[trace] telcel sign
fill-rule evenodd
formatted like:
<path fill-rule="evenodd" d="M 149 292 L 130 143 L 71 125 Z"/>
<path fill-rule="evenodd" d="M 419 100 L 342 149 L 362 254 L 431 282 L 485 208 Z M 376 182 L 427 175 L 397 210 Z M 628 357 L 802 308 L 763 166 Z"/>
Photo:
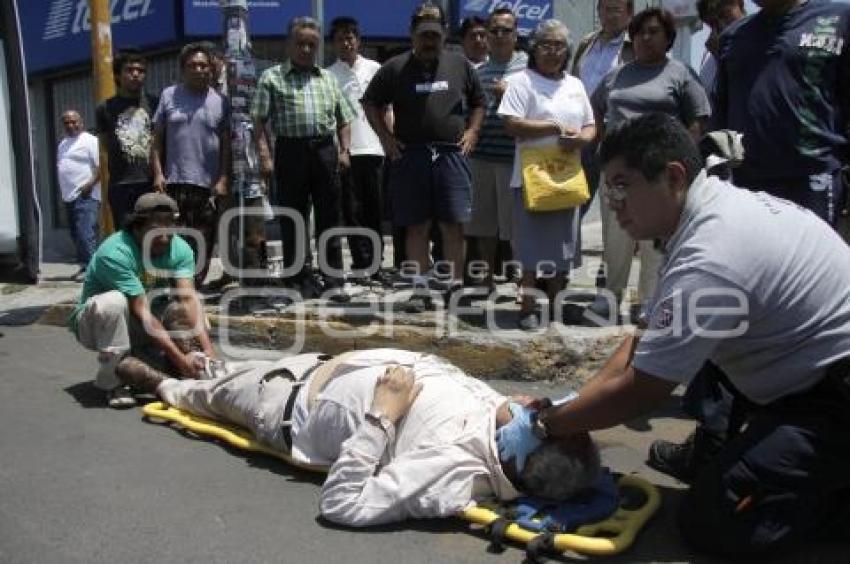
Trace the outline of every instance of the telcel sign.
<path fill-rule="evenodd" d="M 19 5 L 28 72 L 35 72 L 85 61 L 91 58 L 90 19 L 89 0 L 30 0 Z M 144 47 L 173 40 L 176 36 L 174 0 L 110 0 L 110 11 L 114 46 L 119 48 L 126 45 Z"/>
<path fill-rule="evenodd" d="M 473 16 L 487 18 L 495 10 L 499 8 L 509 8 L 517 17 L 518 32 L 522 35 L 528 35 L 542 21 L 553 17 L 552 0 L 465 0 L 460 11 L 460 20 Z"/>
<path fill-rule="evenodd" d="M 62 37 L 68 34 L 76 34 L 90 31 L 90 9 L 88 0 L 79 0 L 73 10 L 69 10 L 70 1 L 57 0 L 52 3 L 48 15 L 43 37 L 45 41 Z M 111 20 L 112 25 L 135 20 L 147 16 L 151 11 L 151 0 L 111 0 L 110 4 Z M 69 18 L 73 12 L 73 19 Z"/>

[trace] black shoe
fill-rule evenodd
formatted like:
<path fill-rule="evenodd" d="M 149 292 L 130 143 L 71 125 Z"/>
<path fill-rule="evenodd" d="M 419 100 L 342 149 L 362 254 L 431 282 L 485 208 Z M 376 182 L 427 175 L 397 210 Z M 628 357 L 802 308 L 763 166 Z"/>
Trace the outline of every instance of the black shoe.
<path fill-rule="evenodd" d="M 313 299 L 320 297 L 323 291 L 323 285 L 319 279 L 315 274 L 311 273 L 305 275 L 300 282 L 300 288 L 302 299 L 306 300 Z"/>
<path fill-rule="evenodd" d="M 328 277 L 325 280 L 322 290 L 323 295 L 326 296 L 329 301 L 340 304 L 341 303 L 348 303 L 352 297 L 345 291 L 343 282 L 341 279 Z"/>
<path fill-rule="evenodd" d="M 413 294 L 408 301 L 404 304 L 403 309 L 404 312 L 413 314 L 420 313 L 434 309 L 433 303 L 430 296 L 421 294 Z"/>
<path fill-rule="evenodd" d="M 371 276 L 371 280 L 378 283 L 383 287 L 390 288 L 392 287 L 395 281 L 396 277 L 396 273 L 386 270 L 379 270 Z"/>
<path fill-rule="evenodd" d="M 699 470 L 720 451 L 723 445 L 722 439 L 713 434 L 704 431 L 700 427 L 681 444 L 663 440 L 655 440 L 650 447 L 647 465 L 654 469 L 677 479 L 687 484 L 692 484 Z"/>

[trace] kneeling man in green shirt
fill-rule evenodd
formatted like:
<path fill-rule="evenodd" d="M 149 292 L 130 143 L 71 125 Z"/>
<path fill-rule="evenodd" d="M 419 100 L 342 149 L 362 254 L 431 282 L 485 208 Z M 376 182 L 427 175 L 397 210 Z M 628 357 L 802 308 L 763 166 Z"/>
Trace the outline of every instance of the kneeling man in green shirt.
<path fill-rule="evenodd" d="M 204 363 L 204 356 L 215 357 L 206 328 L 202 309 L 194 291 L 195 258 L 189 244 L 180 237 L 168 232 L 178 214 L 177 203 L 165 194 L 153 192 L 140 197 L 122 229 L 110 236 L 98 247 L 87 268 L 80 299 L 70 319 L 70 327 L 83 347 L 98 352 L 99 367 L 94 386 L 105 391 L 109 405 L 116 408 L 131 407 L 136 404 L 132 394 L 115 376 L 115 365 L 130 352 L 173 373 L 195 378 Z M 178 337 L 193 340 L 192 352 L 184 354 L 168 331 L 179 329 Z M 172 320 L 189 320 L 182 326 L 169 326 Z"/>

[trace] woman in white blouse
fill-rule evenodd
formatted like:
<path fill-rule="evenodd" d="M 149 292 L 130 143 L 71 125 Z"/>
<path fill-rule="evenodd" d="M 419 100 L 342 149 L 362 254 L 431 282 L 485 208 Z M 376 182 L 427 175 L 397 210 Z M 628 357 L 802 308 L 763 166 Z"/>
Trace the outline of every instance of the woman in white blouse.
<path fill-rule="evenodd" d="M 535 287 L 537 276 L 544 281 L 551 311 L 555 310 L 554 298 L 562 288 L 569 269 L 581 262 L 578 244 L 579 219 L 578 208 L 548 212 L 528 211 L 523 205 L 520 149 L 529 146 L 558 146 L 565 151 L 578 152 L 595 138 L 596 129 L 589 99 L 580 80 L 566 73 L 565 69 L 570 58 L 569 31 L 559 20 L 550 19 L 541 23 L 530 37 L 531 50 L 527 69 L 508 78 L 508 85 L 498 111 L 505 121 L 505 130 L 517 140 L 511 185 L 514 190 L 514 237 L 512 242 L 515 258 L 522 263 L 523 272 L 520 286 L 522 297 L 519 323 L 520 329 L 531 330 L 539 328 L 540 320 L 536 313 L 536 301 L 530 290 Z"/>

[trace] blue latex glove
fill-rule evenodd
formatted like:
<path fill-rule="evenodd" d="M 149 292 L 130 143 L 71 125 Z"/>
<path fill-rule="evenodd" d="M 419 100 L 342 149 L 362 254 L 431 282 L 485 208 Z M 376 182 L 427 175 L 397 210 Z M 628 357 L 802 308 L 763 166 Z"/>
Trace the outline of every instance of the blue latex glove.
<path fill-rule="evenodd" d="M 542 441 L 532 433 L 534 411 L 513 402 L 508 405 L 513 417 L 510 423 L 499 428 L 496 433 L 496 437 L 500 459 L 505 462 L 514 457 L 517 474 L 522 472 L 528 455 L 538 448 Z"/>

